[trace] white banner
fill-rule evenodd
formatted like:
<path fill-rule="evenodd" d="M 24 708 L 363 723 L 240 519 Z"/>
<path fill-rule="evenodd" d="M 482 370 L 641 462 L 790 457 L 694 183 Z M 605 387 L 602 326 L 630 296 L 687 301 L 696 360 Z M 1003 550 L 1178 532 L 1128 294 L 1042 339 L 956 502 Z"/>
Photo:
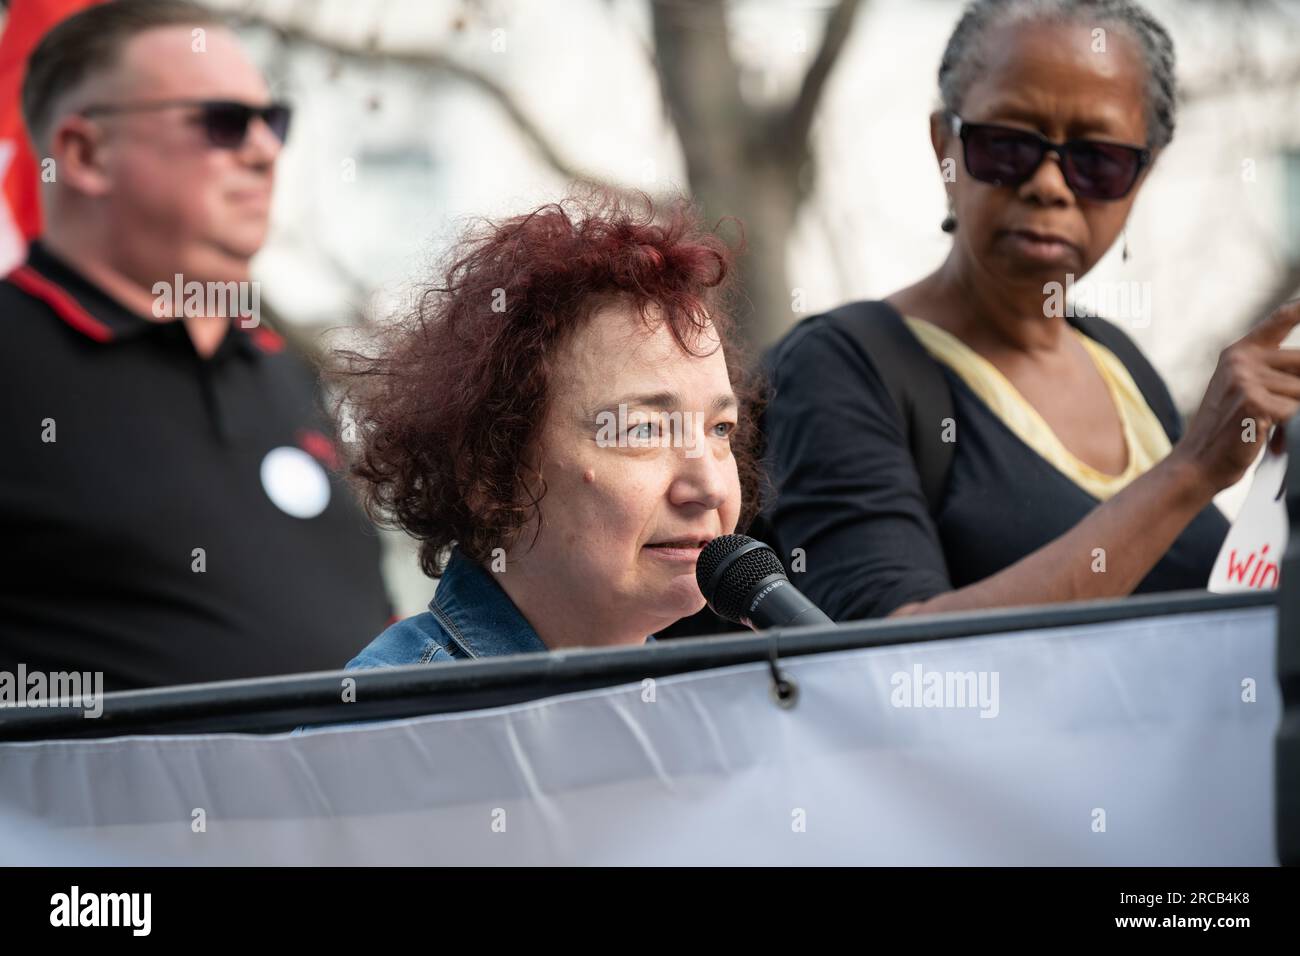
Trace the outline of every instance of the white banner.
<path fill-rule="evenodd" d="M 1280 711 L 1274 661 L 1275 609 L 1260 607 L 823 654 L 783 660 L 781 669 L 800 686 L 795 708 L 775 705 L 766 664 L 734 666 L 493 709 L 271 736 L 222 734 L 0 744 L 0 862 L 11 864 L 812 864 L 1273 865 L 1272 748 Z"/>

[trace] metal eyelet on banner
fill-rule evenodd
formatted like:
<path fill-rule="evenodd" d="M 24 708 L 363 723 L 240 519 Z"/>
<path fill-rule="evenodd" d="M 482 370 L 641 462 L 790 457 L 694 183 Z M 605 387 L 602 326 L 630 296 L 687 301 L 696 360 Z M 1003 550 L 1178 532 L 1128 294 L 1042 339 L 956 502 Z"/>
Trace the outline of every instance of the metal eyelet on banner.
<path fill-rule="evenodd" d="M 799 696 L 799 689 L 797 683 L 784 675 L 778 666 L 778 656 L 777 645 L 779 637 L 779 629 L 774 629 L 770 632 L 771 637 L 768 660 L 772 683 L 770 689 L 773 698 L 779 707 L 789 710 L 796 706 Z"/>

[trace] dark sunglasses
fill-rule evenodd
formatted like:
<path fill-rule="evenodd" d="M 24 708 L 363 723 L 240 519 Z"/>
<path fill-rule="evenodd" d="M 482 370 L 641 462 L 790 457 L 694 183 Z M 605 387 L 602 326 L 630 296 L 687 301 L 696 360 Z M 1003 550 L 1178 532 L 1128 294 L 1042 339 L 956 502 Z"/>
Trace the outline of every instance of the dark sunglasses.
<path fill-rule="evenodd" d="M 288 104 L 278 102 L 262 107 L 252 106 L 235 101 L 213 100 L 170 100 L 145 103 L 91 106 L 81 111 L 83 115 L 114 114 L 174 108 L 190 108 L 199 110 L 198 120 L 213 148 L 236 149 L 243 145 L 251 122 L 255 117 L 262 119 L 282 144 L 286 139 L 292 111 Z"/>
<path fill-rule="evenodd" d="M 1049 153 L 1055 153 L 1059 158 L 1064 179 L 1076 196 L 1082 199 L 1108 201 L 1122 199 L 1132 189 L 1142 170 L 1151 161 L 1151 151 L 1145 148 L 1090 139 L 1076 139 L 1055 143 L 1036 132 L 993 124 L 967 123 L 954 114 L 949 114 L 955 131 L 961 139 L 967 172 L 975 179 L 993 185 L 1017 187 L 1033 176 Z"/>

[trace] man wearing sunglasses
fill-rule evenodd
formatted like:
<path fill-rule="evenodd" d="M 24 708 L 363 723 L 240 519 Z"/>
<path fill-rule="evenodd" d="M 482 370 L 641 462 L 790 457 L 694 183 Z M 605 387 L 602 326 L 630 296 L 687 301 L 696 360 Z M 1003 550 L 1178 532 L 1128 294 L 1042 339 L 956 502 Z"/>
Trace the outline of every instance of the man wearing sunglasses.
<path fill-rule="evenodd" d="M 1278 346 L 1300 319 L 1300 301 L 1284 306 L 1224 352 L 1198 412 L 1185 426 L 1165 384 L 1118 323 L 1060 308 L 1060 290 L 1086 275 L 1110 248 L 1119 244 L 1136 195 L 1174 130 L 1174 49 L 1165 29 L 1136 2 L 972 0 L 952 33 L 938 72 L 942 107 L 930 116 L 931 142 L 949 208 L 941 227 L 953 240 L 936 271 L 879 302 L 857 303 L 802 323 L 773 353 L 775 396 L 765 416 L 777 497 L 770 519 L 785 553 L 800 547 L 808 557 L 799 588 L 836 620 L 1123 596 L 1135 592 L 1205 588 L 1228 525 L 1212 497 L 1242 477 L 1276 426 L 1300 409 L 1300 352 Z M 1156 318 L 1170 337 L 1183 334 L 1171 304 L 1158 302 Z M 1134 315 L 1134 328 L 1152 320 Z"/>
<path fill-rule="evenodd" d="M 273 98 L 234 37 L 210 12 L 177 0 L 119 0 L 82 11 L 54 28 L 33 51 L 23 89 L 23 111 L 36 154 L 47 171 L 41 194 L 45 225 L 26 262 L 0 283 L 6 338 L 0 353 L 0 561 L 0 669 L 103 671 L 107 690 L 339 668 L 391 615 L 379 573 L 378 540 L 339 479 L 312 372 L 261 319 L 259 290 L 249 264 L 266 239 L 275 165 L 289 127 L 289 109 Z"/>

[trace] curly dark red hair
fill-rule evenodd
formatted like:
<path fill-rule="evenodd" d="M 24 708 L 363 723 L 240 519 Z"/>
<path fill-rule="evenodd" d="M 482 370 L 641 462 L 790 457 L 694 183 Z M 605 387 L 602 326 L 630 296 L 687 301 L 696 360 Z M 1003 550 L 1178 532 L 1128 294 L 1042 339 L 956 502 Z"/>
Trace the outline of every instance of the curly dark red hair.
<path fill-rule="evenodd" d="M 697 355 L 698 334 L 711 322 L 722 344 L 741 413 L 731 439 L 743 493 L 741 528 L 757 511 L 759 486 L 757 418 L 762 400 L 760 381 L 742 351 L 728 305 L 734 278 L 735 249 L 702 225 L 694 209 L 682 200 L 657 211 L 646 196 L 632 202 L 596 191 L 498 222 L 483 221 L 453 248 L 442 284 L 426 289 L 408 315 L 377 330 L 373 349 L 340 351 L 329 378 L 340 387 L 339 402 L 358 430 L 357 452 L 350 465 L 369 515 L 379 523 L 400 528 L 420 541 L 420 564 L 427 576 L 440 577 L 452 543 L 477 562 L 487 562 L 494 547 L 510 547 L 535 514 L 546 487 L 526 463 L 549 406 L 552 368 L 558 347 L 603 305 L 622 299 L 637 308 L 647 325 L 665 321 L 682 350 Z"/>

